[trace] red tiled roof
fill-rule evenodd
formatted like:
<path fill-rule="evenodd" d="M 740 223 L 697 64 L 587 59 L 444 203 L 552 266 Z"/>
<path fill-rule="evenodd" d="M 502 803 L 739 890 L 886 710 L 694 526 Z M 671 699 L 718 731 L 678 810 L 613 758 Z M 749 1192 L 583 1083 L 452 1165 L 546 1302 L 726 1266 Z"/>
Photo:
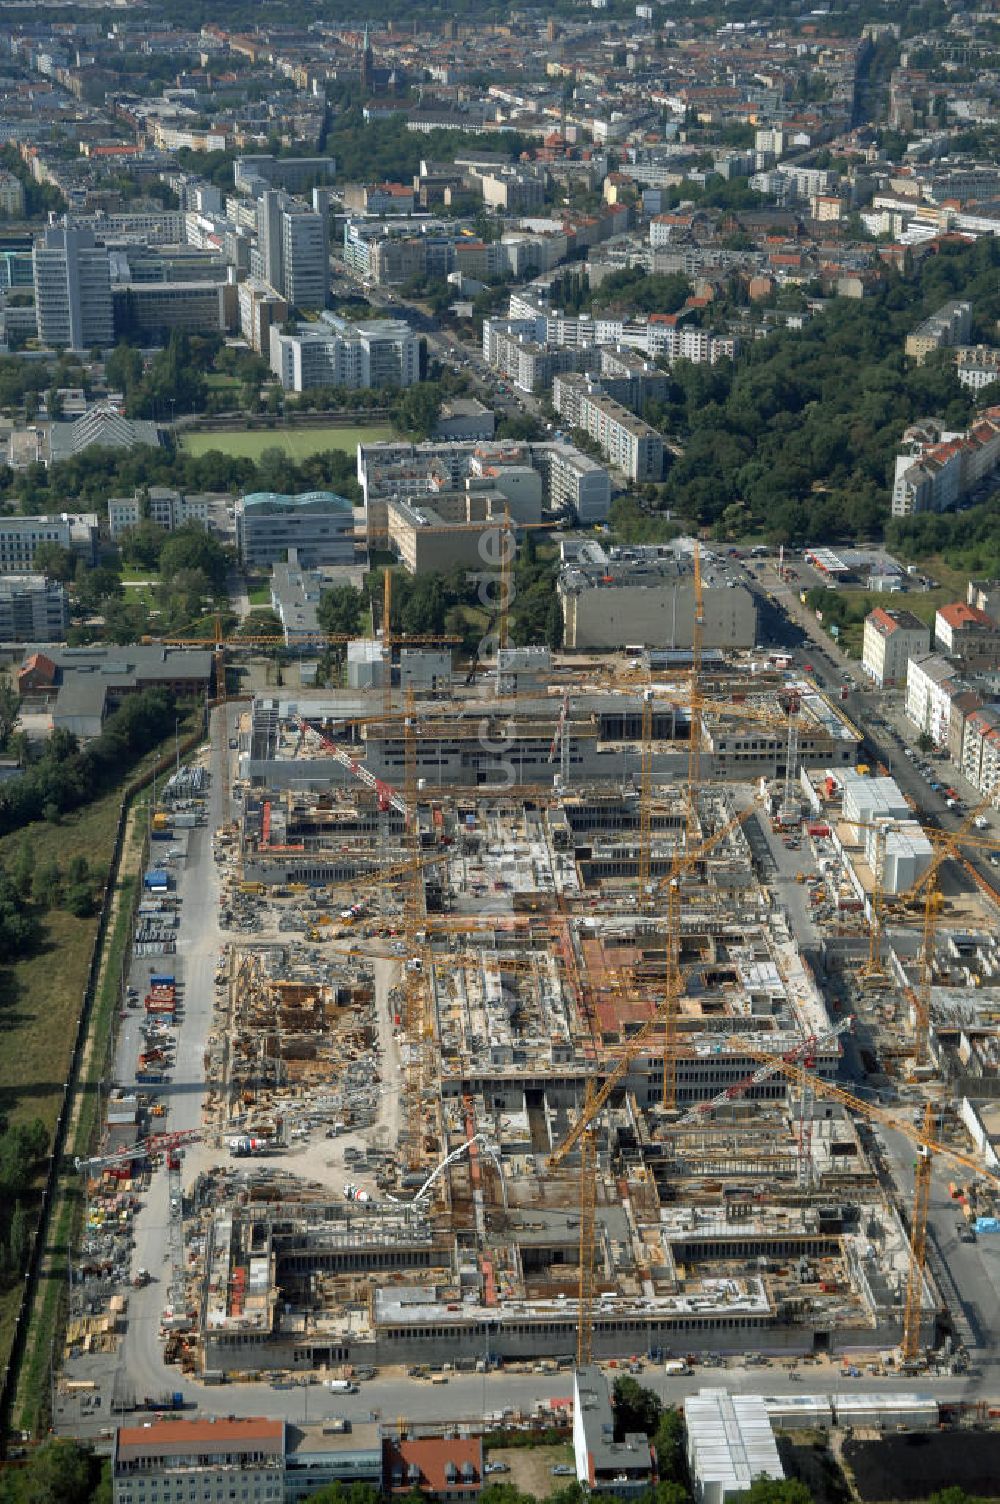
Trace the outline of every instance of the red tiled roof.
<path fill-rule="evenodd" d="M 482 1485 L 482 1443 L 480 1438 L 441 1439 L 437 1438 L 416 1438 L 397 1441 L 388 1438 L 384 1444 L 384 1467 L 392 1492 L 409 1493 L 414 1487 L 440 1493 L 464 1490 L 470 1494 L 477 1493 Z M 473 1474 L 469 1481 L 463 1480 L 463 1466 L 471 1464 Z M 449 1463 L 453 1464 L 457 1476 L 451 1480 L 445 1475 Z M 402 1468 L 402 1479 L 398 1483 L 393 1476 L 393 1470 Z M 411 1466 L 419 1471 L 419 1476 L 410 1477 Z"/>
<path fill-rule="evenodd" d="M 968 625 L 976 625 L 989 629 L 995 626 L 993 619 L 985 612 L 963 602 L 957 602 L 940 607 L 937 614 L 952 629 Z"/>

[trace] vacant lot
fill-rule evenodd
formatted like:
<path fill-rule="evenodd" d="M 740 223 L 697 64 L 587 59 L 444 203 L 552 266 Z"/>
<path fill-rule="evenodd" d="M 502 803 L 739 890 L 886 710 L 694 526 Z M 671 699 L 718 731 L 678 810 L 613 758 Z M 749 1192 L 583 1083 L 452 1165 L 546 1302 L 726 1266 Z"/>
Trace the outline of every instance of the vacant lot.
<path fill-rule="evenodd" d="M 920 1432 L 868 1441 L 848 1440 L 843 1447 L 843 1460 L 853 1479 L 858 1496 L 868 1504 L 923 1500 L 940 1490 L 955 1486 L 978 1498 L 994 1499 L 1000 1497 L 1000 1434 L 993 1432 Z"/>
<path fill-rule="evenodd" d="M 569 1476 L 553 1476 L 551 1470 L 554 1465 L 573 1466 L 572 1446 L 566 1444 L 553 1446 L 489 1449 L 488 1461 L 507 1463 L 510 1473 L 493 1475 L 488 1481 L 512 1485 L 520 1491 L 541 1499 L 575 1481 L 575 1469 Z"/>
<path fill-rule="evenodd" d="M 315 427 L 291 429 L 280 427 L 274 429 L 223 431 L 192 431 L 183 434 L 179 443 L 185 452 L 199 456 L 215 449 L 229 456 L 257 461 L 266 448 L 280 448 L 295 462 L 320 452 L 334 450 L 353 453 L 359 443 L 368 444 L 390 440 L 394 436 L 391 427 L 384 426 Z"/>

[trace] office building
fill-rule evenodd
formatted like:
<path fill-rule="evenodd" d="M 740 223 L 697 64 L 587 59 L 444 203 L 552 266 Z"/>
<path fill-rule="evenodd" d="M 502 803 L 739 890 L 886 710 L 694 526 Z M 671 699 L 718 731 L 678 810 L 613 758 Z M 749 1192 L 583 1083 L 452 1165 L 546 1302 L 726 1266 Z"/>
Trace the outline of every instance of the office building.
<path fill-rule="evenodd" d="M 53 543 L 72 552 L 89 564 L 95 563 L 98 532 L 97 514 L 62 514 L 48 516 L 16 517 L 0 517 L 0 574 L 30 574 L 35 572 L 35 553 L 40 544 Z"/>
<path fill-rule="evenodd" d="M 217 1499 L 239 1498 L 241 1504 L 281 1504 L 285 1477 L 285 1422 L 260 1418 L 170 1419 L 116 1429 L 111 1461 L 114 1504 L 164 1504 L 168 1499 L 190 1504 L 216 1504 Z"/>
<path fill-rule="evenodd" d="M 0 215 L 9 218 L 20 218 L 24 212 L 24 188 L 19 178 L 14 174 L 6 170 L 0 170 Z"/>
<path fill-rule="evenodd" d="M 61 225 L 48 227 L 34 249 L 34 286 L 39 338 L 45 346 L 81 350 L 112 345 L 114 338 L 114 319 L 110 277 L 110 259 L 107 249 L 97 246 L 92 230 L 66 222 Z"/>
<path fill-rule="evenodd" d="M 123 336 L 159 337 L 165 341 L 173 330 L 198 334 L 217 334 L 236 330 L 238 314 L 238 289 L 236 283 L 211 280 L 183 280 L 177 281 L 128 282 L 114 287 L 112 297 L 115 332 Z"/>
<path fill-rule="evenodd" d="M 420 339 L 403 319 L 385 319 L 353 323 L 328 315 L 313 325 L 302 325 L 295 334 L 285 334 L 273 323 L 269 331 L 270 366 L 285 390 L 300 391 L 329 386 L 390 388 L 409 386 L 420 379 Z"/>
<path fill-rule="evenodd" d="M 57 642 L 64 640 L 69 622 L 69 604 L 65 586 L 42 575 L 0 576 L 0 642 L 30 641 Z"/>
<path fill-rule="evenodd" d="M 214 682 L 214 652 L 152 645 L 104 646 L 76 648 L 47 646 L 40 650 L 29 649 L 17 675 L 18 693 L 44 705 L 51 716 L 53 727 L 68 730 L 81 737 L 98 736 L 108 715 L 114 712 L 126 698 L 152 688 L 167 689 L 180 700 L 202 699 Z"/>
<path fill-rule="evenodd" d="M 257 267 L 264 282 L 291 305 L 303 309 L 322 308 L 326 305 L 329 285 L 329 247 L 327 218 L 298 205 L 282 192 L 269 189 L 257 199 Z"/>
<path fill-rule="evenodd" d="M 234 164 L 234 186 L 237 192 L 258 198 L 269 189 L 283 189 L 290 193 L 301 193 L 314 185 L 329 183 L 334 180 L 336 168 L 335 159 L 327 157 L 274 157 L 271 153 L 238 157 Z"/>
<path fill-rule="evenodd" d="M 930 629 L 911 612 L 877 607 L 866 619 L 864 628 L 862 662 L 864 670 L 879 688 L 890 687 L 898 683 L 905 683 L 909 658 L 928 654 L 930 647 Z"/>
<path fill-rule="evenodd" d="M 276 562 L 287 559 L 293 549 L 301 568 L 311 569 L 319 566 L 353 564 L 355 555 L 353 506 L 348 499 L 328 491 L 317 491 L 294 496 L 268 492 L 247 494 L 237 499 L 235 511 L 237 547 L 243 564 L 251 570 L 267 570 Z"/>

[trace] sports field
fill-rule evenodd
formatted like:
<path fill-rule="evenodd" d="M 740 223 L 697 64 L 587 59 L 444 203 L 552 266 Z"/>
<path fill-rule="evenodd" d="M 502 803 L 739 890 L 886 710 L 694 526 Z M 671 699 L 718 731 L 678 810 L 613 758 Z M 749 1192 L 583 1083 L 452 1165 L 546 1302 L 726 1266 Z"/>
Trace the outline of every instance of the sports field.
<path fill-rule="evenodd" d="M 181 449 L 197 457 L 215 449 L 229 456 L 257 461 L 265 449 L 280 448 L 295 462 L 319 452 L 337 450 L 353 453 L 359 443 L 373 443 L 391 440 L 394 435 L 391 427 L 384 426 L 276 428 L 272 429 L 225 431 L 186 431 L 180 438 Z"/>

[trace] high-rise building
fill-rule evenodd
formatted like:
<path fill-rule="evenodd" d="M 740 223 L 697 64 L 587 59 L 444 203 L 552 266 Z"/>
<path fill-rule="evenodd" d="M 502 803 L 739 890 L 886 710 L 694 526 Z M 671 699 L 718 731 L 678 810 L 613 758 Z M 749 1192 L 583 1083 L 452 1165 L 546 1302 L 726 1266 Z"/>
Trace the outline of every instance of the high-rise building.
<path fill-rule="evenodd" d="M 44 345 L 79 350 L 112 345 L 114 338 L 113 308 L 110 277 L 110 257 L 106 248 L 97 246 L 92 229 L 67 223 L 47 228 L 34 250 L 34 285 L 39 337 Z"/>
<path fill-rule="evenodd" d="M 299 308 L 322 308 L 326 305 L 329 282 L 329 251 L 327 217 L 297 205 L 282 191 L 268 190 L 257 201 L 258 256 L 260 275 L 271 289 Z"/>
<path fill-rule="evenodd" d="M 326 305 L 329 282 L 329 249 L 326 217 L 307 210 L 288 209 L 283 211 L 281 217 L 281 250 L 283 282 L 279 290 L 291 305 L 301 308 L 322 308 Z"/>
<path fill-rule="evenodd" d="M 258 244 L 263 278 L 276 291 L 281 292 L 283 286 L 281 217 L 284 194 L 276 190 L 269 190 L 261 195 L 257 203 L 257 222 Z"/>

